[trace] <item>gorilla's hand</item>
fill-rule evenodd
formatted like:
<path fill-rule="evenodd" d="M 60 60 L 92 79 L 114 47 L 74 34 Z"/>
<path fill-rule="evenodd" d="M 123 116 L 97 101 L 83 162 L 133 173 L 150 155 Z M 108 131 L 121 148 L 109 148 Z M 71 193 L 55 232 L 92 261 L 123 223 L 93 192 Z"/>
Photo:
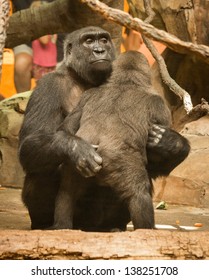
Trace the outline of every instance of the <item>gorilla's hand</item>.
<path fill-rule="evenodd" d="M 85 177 L 90 177 L 95 175 L 102 167 L 102 159 L 99 155 L 95 150 L 98 147 L 94 145 L 91 145 L 82 139 L 78 137 L 74 137 L 70 142 L 69 145 L 70 145 L 69 149 L 70 161 L 73 163 L 80 174 Z"/>
<path fill-rule="evenodd" d="M 190 145 L 187 139 L 180 134 L 174 130 L 168 127 L 159 125 L 153 125 L 150 130 L 147 145 L 147 152 L 148 164 L 147 168 L 150 176 L 154 179 L 160 176 L 168 176 L 173 169 L 179 164 L 188 156 L 190 149 Z"/>
<path fill-rule="evenodd" d="M 165 132 L 166 131 L 164 127 L 160 125 L 153 124 L 150 130 L 149 129 L 148 137 L 147 146 L 148 148 L 152 148 L 160 146 L 160 142 L 163 136 L 163 135 Z"/>

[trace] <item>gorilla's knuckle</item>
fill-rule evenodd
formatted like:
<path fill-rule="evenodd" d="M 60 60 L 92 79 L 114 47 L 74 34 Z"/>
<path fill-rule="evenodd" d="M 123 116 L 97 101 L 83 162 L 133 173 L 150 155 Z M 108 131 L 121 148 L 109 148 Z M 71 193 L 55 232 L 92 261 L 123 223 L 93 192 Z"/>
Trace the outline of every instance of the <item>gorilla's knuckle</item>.
<path fill-rule="evenodd" d="M 82 157 L 83 158 L 78 159 L 77 165 L 81 167 L 85 167 L 86 166 L 86 162 L 87 162 L 86 158 Z"/>
<path fill-rule="evenodd" d="M 160 128 L 160 132 L 163 134 L 164 134 L 166 130 L 164 129 L 166 128 Z"/>

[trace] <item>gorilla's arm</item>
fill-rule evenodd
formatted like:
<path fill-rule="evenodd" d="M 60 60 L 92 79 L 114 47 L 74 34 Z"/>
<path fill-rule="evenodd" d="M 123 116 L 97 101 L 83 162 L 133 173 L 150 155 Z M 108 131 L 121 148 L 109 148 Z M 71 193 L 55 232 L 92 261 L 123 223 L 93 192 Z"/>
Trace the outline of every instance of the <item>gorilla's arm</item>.
<path fill-rule="evenodd" d="M 23 167 L 28 173 L 41 172 L 51 172 L 58 168 L 61 163 L 68 161 L 80 171 L 83 176 L 91 176 L 96 173 L 102 161 L 101 157 L 97 154 L 94 148 L 83 140 L 61 129 L 60 126 L 64 119 L 66 114 L 63 104 L 64 104 L 63 98 L 69 98 L 69 94 L 71 90 L 71 86 L 70 81 L 65 81 L 63 85 L 63 77 L 55 72 L 45 76 L 40 80 L 29 101 L 25 115 L 24 121 L 20 132 L 19 153 L 20 161 Z"/>
<path fill-rule="evenodd" d="M 170 128 L 171 119 L 170 118 L 170 113 L 161 98 L 157 96 L 154 96 L 152 105 L 154 108 L 150 110 L 157 113 L 153 117 L 153 121 L 154 123 L 150 129 L 149 134 L 147 145 L 148 169 L 149 173 L 153 179 L 159 176 L 166 176 L 179 164 L 188 156 L 190 150 L 190 146 L 188 140 L 180 134 Z"/>
<path fill-rule="evenodd" d="M 91 97 L 91 90 L 88 90 L 83 94 L 79 103 L 73 111 L 69 113 L 62 123 L 60 127 L 60 130 L 67 132 L 72 135 L 75 135 L 78 130 L 80 126 L 80 122 L 83 110 L 83 109 L 85 105 Z"/>
<path fill-rule="evenodd" d="M 76 161 L 76 167 L 79 172 L 85 177 L 88 177 L 93 176 L 102 168 L 101 163 L 102 165 L 102 159 L 99 155 L 95 153 L 94 157 L 94 161 L 97 163 L 92 162 L 92 167 L 90 168 L 87 163 L 83 162 L 84 158 L 88 156 L 88 154 L 92 148 L 96 149 L 99 147 L 95 145 L 91 145 L 91 149 L 89 149 L 89 143 L 88 143 L 75 135 L 78 130 L 80 126 L 80 121 L 82 114 L 83 107 L 84 107 L 87 101 L 90 97 L 91 96 L 90 91 L 89 93 L 82 97 L 81 101 L 79 103 L 73 111 L 73 112 L 69 113 L 65 119 L 64 120 L 59 129 L 60 130 L 68 134 L 69 135 L 71 135 L 71 139 L 75 139 L 74 140 L 73 150 L 77 149 L 76 156 L 80 156 L 80 160 L 74 160 L 75 163 Z M 78 146 L 79 143 L 82 144 L 82 149 Z M 83 154 L 79 154 L 81 150 L 84 149 Z M 86 155 L 84 154 L 87 153 Z"/>

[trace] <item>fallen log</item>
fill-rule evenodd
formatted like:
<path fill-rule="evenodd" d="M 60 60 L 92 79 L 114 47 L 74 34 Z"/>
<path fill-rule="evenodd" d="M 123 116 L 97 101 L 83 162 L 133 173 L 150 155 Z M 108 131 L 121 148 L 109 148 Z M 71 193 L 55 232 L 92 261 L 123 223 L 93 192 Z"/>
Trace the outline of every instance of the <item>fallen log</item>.
<path fill-rule="evenodd" d="M 196 259 L 209 259 L 209 232 L 198 231 L 192 232 L 171 231 L 161 230 L 142 230 L 108 233 L 86 232 L 75 230 L 39 231 L 3 230 L 0 233 L 1 238 L 0 243 L 0 259 L 46 259 L 50 260 L 54 259 L 88 260 L 102 259 L 106 260 L 131 259 L 131 260 L 142 259 L 178 260 L 187 259 L 191 260 Z"/>
<path fill-rule="evenodd" d="M 28 8 L 14 13 L 9 17 L 9 25 L 7 31 L 7 36 L 5 46 L 7 48 L 12 48 L 18 45 L 29 42 L 46 34 L 69 33 L 77 29 L 90 25 L 99 26 L 110 32 L 114 42 L 118 49 L 121 43 L 121 27 L 107 21 L 101 16 L 95 13 L 85 5 L 76 0 L 57 0 L 40 6 L 35 9 Z M 123 0 L 103 0 L 107 5 L 114 8 L 123 9 Z"/>

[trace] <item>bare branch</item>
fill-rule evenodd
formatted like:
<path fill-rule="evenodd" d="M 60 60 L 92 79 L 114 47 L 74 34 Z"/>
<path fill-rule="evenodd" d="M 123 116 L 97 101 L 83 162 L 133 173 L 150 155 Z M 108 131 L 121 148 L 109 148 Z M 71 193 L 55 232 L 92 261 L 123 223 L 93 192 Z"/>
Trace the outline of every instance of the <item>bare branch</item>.
<path fill-rule="evenodd" d="M 187 54 L 192 54 L 197 56 L 202 59 L 207 63 L 209 63 L 209 49 L 207 46 L 194 44 L 190 42 L 185 42 L 170 34 L 164 31 L 156 29 L 151 25 L 143 21 L 138 18 L 134 18 L 126 12 L 116 9 L 111 8 L 97 0 L 80 0 L 81 2 L 86 3 L 89 7 L 95 11 L 100 13 L 107 19 L 113 21 L 130 29 L 132 29 L 142 33 L 145 43 L 160 66 L 160 72 L 164 83 L 176 94 L 183 99 L 184 107 L 188 115 L 189 114 L 196 115 L 196 111 L 200 110 L 203 106 L 198 105 L 193 108 L 190 95 L 177 84 L 170 76 L 168 72 L 164 61 L 155 48 L 144 36 L 161 42 L 173 50 L 180 53 Z M 145 0 L 145 8 L 148 13 L 150 13 L 149 1 Z M 208 106 L 203 112 L 201 109 L 201 114 L 205 114 L 208 113 Z M 153 11 L 150 16 L 147 20 L 152 20 L 154 16 Z"/>
<path fill-rule="evenodd" d="M 200 45 L 194 44 L 190 42 L 185 42 L 179 39 L 175 36 L 168 33 L 162 30 L 156 28 L 151 25 L 144 22 L 138 18 L 134 18 L 126 12 L 116 9 L 111 8 L 97 0 L 79 0 L 83 3 L 86 3 L 89 7 L 100 14 L 107 19 L 126 27 L 137 31 L 148 37 L 157 41 L 161 42 L 171 49 L 179 53 L 196 55 L 198 57 L 202 59 L 209 64 L 209 47 L 204 45 Z"/>
<path fill-rule="evenodd" d="M 193 108 L 189 114 L 185 116 L 182 120 L 182 123 L 186 123 L 194 121 L 204 116 L 205 115 L 209 114 L 209 105 L 207 101 L 203 98 L 201 100 L 201 104 L 199 104 L 194 107 Z"/>
<path fill-rule="evenodd" d="M 26 9 L 13 13 L 9 20 L 9 26 L 7 31 L 6 48 L 12 48 L 18 45 L 30 42 L 35 39 L 48 34 L 65 33 L 69 33 L 77 29 L 90 25 L 97 25 L 102 27 L 106 30 L 111 32 L 114 42 L 116 42 L 117 48 L 120 44 L 121 36 L 121 27 L 116 25 L 112 22 L 108 22 L 99 14 L 91 10 L 87 5 L 83 5 L 79 0 L 57 0 L 35 8 L 37 9 Z M 103 0 L 103 2 L 114 8 L 123 9 L 123 0 Z"/>
<path fill-rule="evenodd" d="M 151 7 L 150 2 L 150 0 L 143 0 L 144 4 L 144 6 L 147 17 L 144 22 L 149 23 L 151 23 L 155 16 L 155 13 Z"/>
<path fill-rule="evenodd" d="M 183 97 L 183 100 L 184 108 L 189 115 L 187 119 L 191 122 L 209 113 L 209 107 L 208 103 L 205 99 L 201 98 L 201 104 L 199 104 L 194 107 L 193 107 L 190 95 L 176 83 L 174 79 L 171 78 L 168 72 L 167 67 L 164 60 L 161 55 L 160 55 L 152 42 L 144 36 L 142 36 L 144 41 L 146 45 L 157 62 L 159 67 L 161 77 L 163 81 L 169 88 L 172 91 L 182 99 Z M 144 3 L 145 11 L 148 16 L 145 20 L 145 22 L 150 23 L 153 19 L 155 14 L 151 7 L 150 2 L 150 0 L 144 0 Z"/>
<path fill-rule="evenodd" d="M 193 107 L 190 95 L 183 89 L 177 84 L 175 80 L 171 78 L 167 69 L 167 67 L 163 58 L 158 52 L 153 43 L 148 39 L 144 36 L 142 36 L 144 42 L 147 47 L 150 51 L 152 55 L 155 59 L 157 61 L 160 73 L 163 83 L 167 85 L 169 89 L 177 95 L 182 99 L 183 99 L 184 109 L 186 110 L 187 114 L 190 113 Z"/>
<path fill-rule="evenodd" d="M 170 77 L 167 67 L 163 58 L 158 52 L 151 40 L 145 37 L 147 36 L 142 35 L 143 40 L 145 44 L 150 51 L 152 55 L 155 59 L 157 61 L 160 73 L 162 80 L 168 87 L 168 88 L 182 99 L 183 99 L 184 108 L 188 114 L 190 113 L 193 107 L 193 106 L 190 95 L 176 83 L 176 81 Z M 150 0 L 144 0 L 144 3 L 145 11 L 148 17 L 146 18 L 144 22 L 149 23 L 152 21 L 155 15 L 154 11 L 152 9 L 150 4 Z"/>

